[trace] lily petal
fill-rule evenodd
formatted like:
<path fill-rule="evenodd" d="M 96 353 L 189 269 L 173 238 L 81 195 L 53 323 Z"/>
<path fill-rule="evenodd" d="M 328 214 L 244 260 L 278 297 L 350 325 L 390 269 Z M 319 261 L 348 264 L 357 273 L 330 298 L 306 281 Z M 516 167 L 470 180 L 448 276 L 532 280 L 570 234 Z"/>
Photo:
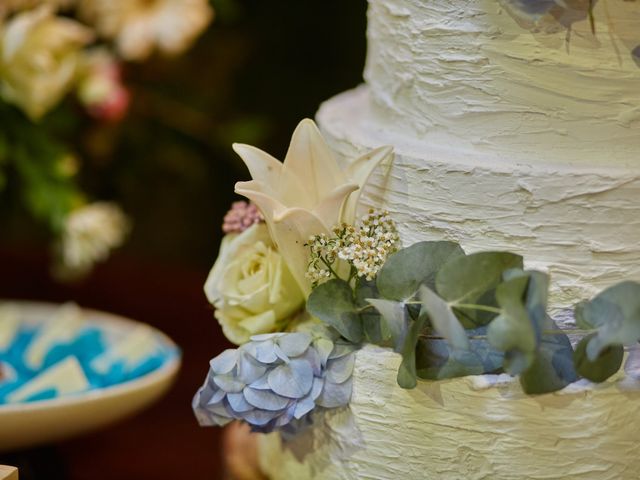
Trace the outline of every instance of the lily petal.
<path fill-rule="evenodd" d="M 311 284 L 305 275 L 309 260 L 309 251 L 304 245 L 308 240 L 310 236 L 323 233 L 328 234 L 329 228 L 314 213 L 302 208 L 286 209 L 282 214 L 275 217 L 272 235 L 281 255 L 285 260 L 292 274 L 306 297 L 311 293 Z"/>
<path fill-rule="evenodd" d="M 340 185 L 323 198 L 319 204 L 313 209 L 313 213 L 319 218 L 328 229 L 329 229 L 341 222 L 340 214 L 349 198 L 353 195 L 357 195 L 358 185 L 350 183 Z"/>
<path fill-rule="evenodd" d="M 283 165 L 280 161 L 267 153 L 255 147 L 248 145 L 235 143 L 232 147 L 237 154 L 241 157 L 248 169 L 252 178 L 261 180 L 266 185 L 273 187 L 279 183 Z"/>
<path fill-rule="evenodd" d="M 358 205 L 364 187 L 367 183 L 374 169 L 384 160 L 392 157 L 393 149 L 391 146 L 385 146 L 373 150 L 353 161 L 347 168 L 347 174 L 350 181 L 357 184 L 360 188 L 349 196 L 343 208 L 341 216 L 341 220 L 347 223 L 354 223 Z"/>
<path fill-rule="evenodd" d="M 285 157 L 281 187 L 286 191 L 292 182 L 303 183 L 306 194 L 312 199 L 314 205 L 318 203 L 338 185 L 347 183 L 347 179 L 338 164 L 331 150 L 322 136 L 315 123 L 309 119 L 304 119 L 299 124 L 293 134 L 289 149 Z M 313 208 L 312 205 L 305 208 Z"/>

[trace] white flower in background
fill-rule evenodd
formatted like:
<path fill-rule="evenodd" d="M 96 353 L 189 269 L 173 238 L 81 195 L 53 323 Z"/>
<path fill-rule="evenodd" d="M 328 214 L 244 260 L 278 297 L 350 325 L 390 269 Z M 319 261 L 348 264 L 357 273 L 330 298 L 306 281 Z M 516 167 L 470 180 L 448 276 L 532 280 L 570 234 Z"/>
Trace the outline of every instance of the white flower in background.
<path fill-rule="evenodd" d="M 85 52 L 81 64 L 79 78 L 77 85 L 77 94 L 80 101 L 86 108 L 90 115 L 100 120 L 115 121 L 121 120 L 127 112 L 130 100 L 129 92 L 122 82 L 120 61 L 108 50 L 103 48 L 95 48 Z"/>
<path fill-rule="evenodd" d="M 227 338 L 237 344 L 244 344 L 253 335 L 281 330 L 303 306 L 304 298 L 300 289 L 289 271 L 285 262 L 272 243 L 266 224 L 254 224 L 240 234 L 233 233 L 225 236 L 222 242 L 219 255 L 210 273 L 205 285 L 205 292 L 209 301 L 216 307 L 215 314 Z"/>
<path fill-rule="evenodd" d="M 120 246 L 131 228 L 127 217 L 117 205 L 109 202 L 96 202 L 79 208 L 71 212 L 65 220 L 60 246 L 61 275 L 69 277 L 78 276 L 88 273 L 95 263 L 105 260 L 112 250 Z"/>
<path fill-rule="evenodd" d="M 213 17 L 213 12 L 207 0 L 82 0 L 80 7 L 81 14 L 89 23 L 93 24 L 101 35 L 114 40 L 120 55 L 127 60 L 142 60 L 151 54 L 156 48 L 165 54 L 177 54 L 185 51 L 207 26 Z"/>
<path fill-rule="evenodd" d="M 275 244 L 305 295 L 310 294 L 312 281 L 306 276 L 309 259 L 308 251 L 305 245 L 312 235 L 329 234 L 332 227 L 342 223 L 353 224 L 361 191 L 373 170 L 382 160 L 389 157 L 392 151 L 391 147 L 380 147 L 351 162 L 346 170 L 341 169 L 328 146 L 312 120 L 306 119 L 299 124 L 294 133 L 283 164 L 268 154 L 256 148 L 246 145 L 235 144 L 234 149 L 242 158 L 250 171 L 253 181 L 236 183 L 236 192 L 252 200 L 261 210 Z"/>
<path fill-rule="evenodd" d="M 0 27 L 0 94 L 5 100 L 18 106 L 32 119 L 37 120 L 58 103 L 71 87 L 77 70 L 81 48 L 92 40 L 92 32 L 79 23 L 68 18 L 56 16 L 51 7 L 43 6 L 37 9 L 17 14 Z"/>

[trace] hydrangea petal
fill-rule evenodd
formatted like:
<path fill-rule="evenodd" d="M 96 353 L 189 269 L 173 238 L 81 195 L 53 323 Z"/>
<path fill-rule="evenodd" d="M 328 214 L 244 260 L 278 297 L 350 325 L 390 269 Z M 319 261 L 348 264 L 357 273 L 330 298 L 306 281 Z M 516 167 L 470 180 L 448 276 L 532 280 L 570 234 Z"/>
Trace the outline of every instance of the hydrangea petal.
<path fill-rule="evenodd" d="M 268 381 L 268 375 L 263 375 L 263 376 L 251 383 L 249 386 L 254 389 L 259 390 L 266 390 L 270 389 L 270 387 Z"/>
<path fill-rule="evenodd" d="M 321 394 L 324 387 L 325 380 L 322 378 L 315 377 L 313 383 L 312 389 L 310 393 L 310 394 L 314 401 L 318 398 L 320 394 Z"/>
<path fill-rule="evenodd" d="M 260 390 L 247 387 L 243 390 L 243 394 L 247 402 L 257 408 L 272 411 L 282 410 L 282 409 L 286 408 L 291 400 L 276 394 L 268 390 Z"/>
<path fill-rule="evenodd" d="M 351 397 L 353 378 L 350 379 L 340 384 L 336 384 L 331 382 L 325 381 L 323 391 L 316 401 L 317 405 L 327 408 L 334 408 L 347 405 Z"/>
<path fill-rule="evenodd" d="M 315 406 L 315 402 L 310 392 L 310 394 L 306 396 L 302 399 L 296 402 L 295 409 L 293 415 L 297 420 L 301 418 L 312 410 Z"/>
<path fill-rule="evenodd" d="M 227 395 L 227 399 L 231 408 L 232 408 L 234 412 L 238 413 L 242 413 L 250 411 L 255 407 L 246 401 L 243 393 L 231 393 Z"/>
<path fill-rule="evenodd" d="M 267 367 L 254 359 L 245 352 L 241 352 L 238 356 L 237 373 L 237 378 L 245 384 L 250 384 L 264 375 L 267 371 Z"/>
<path fill-rule="evenodd" d="M 212 405 L 221 402 L 224 398 L 226 394 L 225 390 L 220 389 L 216 389 L 210 396 L 204 397 L 206 398 L 208 397 L 207 405 Z"/>
<path fill-rule="evenodd" d="M 331 353 L 333 351 L 334 345 L 332 341 L 324 338 L 320 338 L 314 341 L 314 346 L 318 354 L 322 367 L 324 368 Z"/>
<path fill-rule="evenodd" d="M 265 425 L 278 416 L 283 412 L 279 411 L 268 411 L 264 410 L 254 409 L 244 414 L 243 418 L 252 425 L 261 426 Z"/>
<path fill-rule="evenodd" d="M 238 351 L 235 349 L 227 349 L 210 361 L 210 366 L 214 373 L 220 375 L 224 375 L 230 373 L 233 368 L 235 367 L 238 355 Z"/>
<path fill-rule="evenodd" d="M 220 388 L 229 393 L 236 393 L 241 392 L 245 385 L 245 384 L 236 378 L 232 376 L 228 375 L 216 375 L 213 379 L 214 383 Z"/>
<path fill-rule="evenodd" d="M 354 345 L 349 343 L 336 342 L 333 350 L 329 356 L 329 360 L 342 357 L 356 350 L 358 348 Z"/>
<path fill-rule="evenodd" d="M 355 363 L 355 354 L 351 354 L 336 359 L 330 360 L 327 365 L 326 381 L 336 383 L 343 383 L 351 377 Z"/>
<path fill-rule="evenodd" d="M 311 390 L 313 382 L 313 370 L 311 366 L 307 361 L 299 359 L 294 359 L 288 364 L 280 365 L 270 372 L 268 376 L 269 387 L 277 394 L 290 398 L 302 398 Z"/>
<path fill-rule="evenodd" d="M 286 355 L 290 357 L 295 357 L 303 354 L 308 348 L 311 343 L 312 339 L 310 335 L 302 332 L 291 333 L 279 338 L 277 342 L 279 346 Z"/>
<path fill-rule="evenodd" d="M 274 352 L 279 359 L 286 363 L 290 361 L 289 357 L 285 354 L 279 346 L 278 344 L 274 344 Z"/>
<path fill-rule="evenodd" d="M 283 332 L 276 332 L 278 333 L 274 333 L 262 334 L 254 335 L 251 337 L 251 341 L 256 342 L 262 342 L 268 340 L 274 340 L 287 334 Z"/>

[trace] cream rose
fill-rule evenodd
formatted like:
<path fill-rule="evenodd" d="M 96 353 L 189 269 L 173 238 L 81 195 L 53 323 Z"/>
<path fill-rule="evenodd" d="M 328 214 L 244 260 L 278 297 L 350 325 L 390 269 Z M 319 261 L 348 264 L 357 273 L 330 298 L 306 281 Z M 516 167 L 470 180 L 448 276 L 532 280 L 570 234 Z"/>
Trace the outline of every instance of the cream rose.
<path fill-rule="evenodd" d="M 51 8 L 45 5 L 37 9 L 18 14 L 0 27 L 0 93 L 5 100 L 19 106 L 30 118 L 37 120 L 57 104 L 72 86 L 76 73 L 82 47 L 93 39 L 92 31 L 70 18 L 56 16 Z"/>
<path fill-rule="evenodd" d="M 205 294 L 216 309 L 215 314 L 227 338 L 238 345 L 247 342 L 252 335 L 271 332 L 282 329 L 297 311 L 301 309 L 304 302 L 303 294 L 281 256 L 274 246 L 265 224 L 256 224 L 239 234 L 230 234 L 224 237 L 218 258 L 210 273 L 205 285 Z"/>

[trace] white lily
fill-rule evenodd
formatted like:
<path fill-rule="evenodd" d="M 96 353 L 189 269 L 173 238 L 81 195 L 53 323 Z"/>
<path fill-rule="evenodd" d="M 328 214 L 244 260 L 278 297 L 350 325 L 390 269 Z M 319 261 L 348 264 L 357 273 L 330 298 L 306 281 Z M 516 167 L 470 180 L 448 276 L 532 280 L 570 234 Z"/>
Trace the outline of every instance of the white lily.
<path fill-rule="evenodd" d="M 330 232 L 331 227 L 342 222 L 353 224 L 362 189 L 375 167 L 392 153 L 392 147 L 380 147 L 353 161 L 346 170 L 342 170 L 314 122 L 308 118 L 300 122 L 293 135 L 290 146 L 283 163 L 266 153 L 252 146 L 237 144 L 233 147 L 247 165 L 253 180 L 236 184 L 235 191 L 253 201 L 263 213 L 272 238 L 294 277 L 306 296 L 311 292 L 311 283 L 305 276 L 309 260 L 309 253 L 304 245 L 311 235 Z"/>

